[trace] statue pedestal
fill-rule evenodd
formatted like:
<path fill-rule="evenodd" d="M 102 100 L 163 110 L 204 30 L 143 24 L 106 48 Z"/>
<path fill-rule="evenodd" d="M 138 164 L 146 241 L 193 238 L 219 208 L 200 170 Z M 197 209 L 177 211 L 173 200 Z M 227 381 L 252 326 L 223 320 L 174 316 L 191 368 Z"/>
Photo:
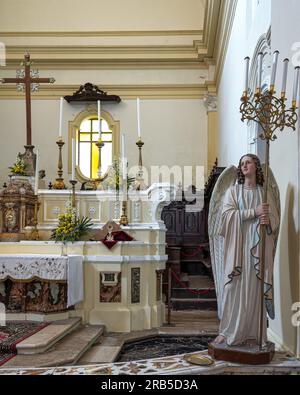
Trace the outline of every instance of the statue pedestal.
<path fill-rule="evenodd" d="M 216 360 L 221 360 L 236 363 L 254 365 L 260 365 L 269 364 L 272 360 L 274 356 L 275 352 L 275 347 L 274 343 L 268 342 L 266 346 L 261 350 L 258 345 L 231 346 L 228 346 L 225 342 L 221 344 L 210 343 L 208 347 L 208 353 Z"/>

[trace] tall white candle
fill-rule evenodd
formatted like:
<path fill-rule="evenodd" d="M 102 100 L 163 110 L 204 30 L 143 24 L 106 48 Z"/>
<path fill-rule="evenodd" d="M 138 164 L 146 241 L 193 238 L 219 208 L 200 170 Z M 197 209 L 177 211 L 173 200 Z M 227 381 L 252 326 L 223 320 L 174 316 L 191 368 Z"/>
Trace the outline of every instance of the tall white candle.
<path fill-rule="evenodd" d="M 244 92 L 248 92 L 249 82 L 249 63 L 250 59 L 251 58 L 247 57 L 245 59 L 245 77 Z"/>
<path fill-rule="evenodd" d="M 261 88 L 262 76 L 262 66 L 263 58 L 263 54 L 261 51 L 258 55 L 257 62 L 258 68 L 257 73 L 257 88 L 259 89 Z"/>
<path fill-rule="evenodd" d="M 271 76 L 271 81 L 270 85 L 273 86 L 275 86 L 276 73 L 277 69 L 277 65 L 279 53 L 279 51 L 275 51 L 274 54 L 273 58 L 273 62 Z"/>
<path fill-rule="evenodd" d="M 295 68 L 294 78 L 293 95 L 293 101 L 297 101 L 298 97 L 299 80 L 299 76 L 300 68 L 299 66 Z"/>
<path fill-rule="evenodd" d="M 76 139 L 72 138 L 72 175 L 71 179 L 74 180 L 75 180 L 75 148 L 76 150 L 75 145 L 75 140 Z"/>
<path fill-rule="evenodd" d="M 139 140 L 141 137 L 140 121 L 140 100 L 141 99 L 137 98 L 137 128 Z"/>
<path fill-rule="evenodd" d="M 289 62 L 289 59 L 286 58 L 283 62 L 284 63 L 283 70 L 282 88 L 281 92 L 284 93 L 286 92 L 287 78 Z"/>
<path fill-rule="evenodd" d="M 99 140 L 101 137 L 101 104 L 100 100 L 97 101 L 98 109 L 98 124 L 99 136 Z"/>
<path fill-rule="evenodd" d="M 122 172 L 122 179 L 125 180 L 126 180 L 126 171 L 127 169 L 125 157 L 125 136 L 126 135 L 122 134 L 121 143 L 121 154 Z"/>
<path fill-rule="evenodd" d="M 63 99 L 61 96 L 60 101 L 60 107 L 59 122 L 59 136 L 61 139 L 62 135 L 62 126 L 63 110 Z"/>
<path fill-rule="evenodd" d="M 38 193 L 38 189 L 39 173 L 39 152 L 37 148 L 36 153 L 36 160 L 35 177 L 35 187 L 34 192 L 36 196 Z"/>

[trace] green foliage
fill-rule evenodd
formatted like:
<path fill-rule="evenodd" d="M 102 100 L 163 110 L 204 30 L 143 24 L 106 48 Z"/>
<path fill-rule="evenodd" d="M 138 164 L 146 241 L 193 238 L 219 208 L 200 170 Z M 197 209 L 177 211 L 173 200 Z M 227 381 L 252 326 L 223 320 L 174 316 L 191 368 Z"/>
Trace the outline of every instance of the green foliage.
<path fill-rule="evenodd" d="M 26 165 L 24 162 L 23 158 L 20 157 L 20 154 L 18 154 L 16 162 L 12 165 L 14 166 L 9 167 L 9 168 L 13 174 L 18 175 L 26 176 L 27 175 L 25 169 L 26 169 Z"/>
<path fill-rule="evenodd" d="M 80 240 L 81 238 L 89 233 L 93 224 L 90 218 L 86 217 L 77 218 L 76 213 L 76 209 L 71 208 L 64 214 L 58 216 L 59 222 L 58 227 L 52 230 L 51 238 L 52 240 L 65 242 L 70 241 L 72 242 Z"/>
<path fill-rule="evenodd" d="M 117 191 L 121 189 L 123 184 L 122 172 L 120 168 L 120 163 L 118 159 L 114 159 L 112 165 L 109 170 L 107 178 L 104 181 L 102 186 L 107 187 Z M 127 174 L 127 190 L 130 188 L 131 184 L 135 182 L 135 177 L 131 177 Z"/>

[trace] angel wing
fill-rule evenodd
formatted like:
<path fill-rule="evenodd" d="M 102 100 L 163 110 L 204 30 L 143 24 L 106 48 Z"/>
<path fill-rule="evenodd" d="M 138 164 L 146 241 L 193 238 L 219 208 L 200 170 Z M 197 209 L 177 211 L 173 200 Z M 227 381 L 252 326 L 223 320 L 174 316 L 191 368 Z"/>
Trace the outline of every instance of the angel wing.
<path fill-rule="evenodd" d="M 235 166 L 230 166 L 224 170 L 222 174 L 219 176 L 211 196 L 208 219 L 208 228 L 210 251 L 212 267 L 214 278 L 217 298 L 218 306 L 218 314 L 220 320 L 222 316 L 222 306 L 224 282 L 224 243 L 223 239 L 219 234 L 224 197 L 226 192 L 229 187 L 235 184 L 237 177 L 237 170 Z"/>
<path fill-rule="evenodd" d="M 272 171 L 270 167 L 269 166 L 268 173 L 269 171 L 268 187 L 267 202 L 273 204 L 276 210 L 280 224 L 281 209 L 280 204 L 280 194 L 277 182 Z M 275 318 L 275 313 L 274 302 L 273 289 L 272 291 L 272 299 L 265 299 L 266 309 L 270 318 L 273 319 Z M 274 230 L 274 256 L 275 256 L 278 238 L 279 232 L 280 227 L 278 226 L 276 230 Z"/>
<path fill-rule="evenodd" d="M 275 178 L 273 172 L 269 166 L 269 172 L 268 191 L 268 196 L 272 195 L 271 196 L 274 203 L 278 215 L 279 221 L 279 224 L 281 219 L 280 195 L 279 188 Z M 274 253 L 275 255 L 278 238 L 279 232 L 279 227 L 278 227 L 275 233 L 275 249 Z"/>

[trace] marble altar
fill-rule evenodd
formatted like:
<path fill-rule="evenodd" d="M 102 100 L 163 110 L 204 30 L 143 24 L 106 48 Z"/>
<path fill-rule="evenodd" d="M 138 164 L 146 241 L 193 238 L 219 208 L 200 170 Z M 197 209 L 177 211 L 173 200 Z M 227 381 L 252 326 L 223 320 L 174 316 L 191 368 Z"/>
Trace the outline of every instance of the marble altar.
<path fill-rule="evenodd" d="M 75 255 L 83 258 L 83 300 L 72 309 L 66 309 L 51 315 L 36 311 L 35 314 L 29 313 L 7 314 L 7 319 L 34 319 L 38 320 L 63 319 L 70 317 L 81 317 L 84 323 L 105 325 L 108 331 L 119 332 L 128 332 L 159 327 L 164 323 L 165 307 L 161 296 L 162 290 L 162 281 L 161 277 L 167 260 L 165 238 L 166 228 L 161 218 L 161 212 L 164 206 L 175 198 L 175 188 L 167 184 L 157 184 L 144 191 L 140 191 L 129 197 L 127 204 L 128 211 L 129 225 L 121 228 L 135 240 L 118 242 L 112 249 L 108 249 L 102 242 L 88 240 L 65 244 L 49 241 L 51 230 L 57 225 L 57 216 L 65 211 L 70 199 L 70 191 L 49 191 L 39 190 L 40 209 L 39 214 L 38 229 L 41 240 L 37 241 L 4 242 L 0 243 L 0 253 L 6 256 L 15 254 L 25 256 L 38 254 L 45 257 L 56 256 L 66 253 L 68 258 Z M 109 220 L 119 221 L 121 202 L 113 199 L 112 193 L 105 191 L 81 191 L 76 194 L 76 207 L 79 215 L 92 217 L 95 233 Z"/>

